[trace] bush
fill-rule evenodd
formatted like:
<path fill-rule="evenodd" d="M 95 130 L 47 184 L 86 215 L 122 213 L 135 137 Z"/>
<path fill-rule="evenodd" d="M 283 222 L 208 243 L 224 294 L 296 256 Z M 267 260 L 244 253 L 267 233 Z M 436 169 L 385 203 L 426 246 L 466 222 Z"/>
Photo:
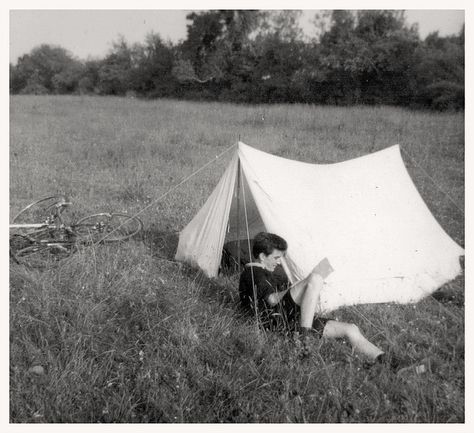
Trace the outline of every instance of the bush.
<path fill-rule="evenodd" d="M 48 89 L 43 85 L 39 83 L 33 82 L 34 83 L 29 83 L 22 89 L 21 89 L 19 93 L 23 94 L 44 95 L 49 93 Z"/>
<path fill-rule="evenodd" d="M 446 81 L 440 81 L 427 86 L 424 93 L 427 104 L 432 108 L 436 110 L 460 110 L 464 109 L 464 86 L 457 83 Z"/>

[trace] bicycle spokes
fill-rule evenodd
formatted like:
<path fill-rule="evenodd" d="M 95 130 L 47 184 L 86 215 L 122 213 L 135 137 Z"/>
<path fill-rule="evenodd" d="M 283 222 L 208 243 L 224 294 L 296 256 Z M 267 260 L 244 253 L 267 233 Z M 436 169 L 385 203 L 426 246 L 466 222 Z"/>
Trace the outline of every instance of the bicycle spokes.
<path fill-rule="evenodd" d="M 118 213 L 100 213 L 83 218 L 73 226 L 74 230 L 79 237 L 87 241 L 94 242 L 116 242 L 128 239 L 138 233 L 142 228 L 142 223 L 138 218 Z"/>

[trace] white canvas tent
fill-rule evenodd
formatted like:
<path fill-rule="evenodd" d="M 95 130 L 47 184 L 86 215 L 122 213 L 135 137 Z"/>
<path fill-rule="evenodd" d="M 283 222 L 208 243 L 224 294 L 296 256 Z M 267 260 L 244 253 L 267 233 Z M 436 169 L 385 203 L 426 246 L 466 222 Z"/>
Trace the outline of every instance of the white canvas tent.
<path fill-rule="evenodd" d="M 416 189 L 404 165 L 398 145 L 366 156 L 334 164 L 309 164 L 279 157 L 257 150 L 239 141 L 238 148 L 218 184 L 204 205 L 193 219 L 180 233 L 176 259 L 200 267 L 210 278 L 218 275 L 224 242 L 241 238 L 242 244 L 247 245 L 247 225 L 250 239 L 259 231 L 273 232 L 286 239 L 289 246 L 283 267 L 292 282 L 305 277 L 320 260 L 327 257 L 335 271 L 326 279 L 321 297 L 321 311 L 331 311 L 341 306 L 365 303 L 392 302 L 406 303 L 415 302 L 428 295 L 460 273 L 459 257 L 465 251 L 450 238 L 436 221 Z"/>

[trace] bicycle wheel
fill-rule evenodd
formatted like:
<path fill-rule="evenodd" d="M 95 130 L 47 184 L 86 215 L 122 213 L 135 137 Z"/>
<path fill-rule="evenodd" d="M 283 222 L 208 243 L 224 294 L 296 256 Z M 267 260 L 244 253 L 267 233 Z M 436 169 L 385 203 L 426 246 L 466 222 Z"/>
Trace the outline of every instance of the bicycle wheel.
<path fill-rule="evenodd" d="M 62 196 L 51 196 L 35 201 L 24 208 L 13 218 L 12 222 L 16 224 L 41 223 L 50 223 L 54 215 L 55 206 L 61 203 L 65 203 L 65 198 Z"/>
<path fill-rule="evenodd" d="M 71 255 L 75 248 L 73 244 L 62 244 L 58 243 L 56 244 L 35 244 L 19 250 L 13 253 L 14 258 L 16 259 L 17 263 L 24 264 L 33 267 L 43 267 L 57 262 Z"/>
<path fill-rule="evenodd" d="M 9 241 L 10 250 L 14 252 L 25 248 L 32 245 L 35 242 L 28 237 L 17 233 L 16 233 L 12 235 L 11 234 Z"/>
<path fill-rule="evenodd" d="M 143 223 L 139 218 L 120 213 L 99 213 L 82 218 L 71 227 L 79 239 L 93 243 L 100 242 L 116 242 L 128 239 L 140 232 L 143 227 Z"/>
<path fill-rule="evenodd" d="M 20 234 L 14 234 L 10 235 L 9 244 L 9 253 L 10 259 L 19 264 L 19 262 L 16 256 L 17 251 L 25 248 L 31 246 L 34 242 L 29 238 Z"/>

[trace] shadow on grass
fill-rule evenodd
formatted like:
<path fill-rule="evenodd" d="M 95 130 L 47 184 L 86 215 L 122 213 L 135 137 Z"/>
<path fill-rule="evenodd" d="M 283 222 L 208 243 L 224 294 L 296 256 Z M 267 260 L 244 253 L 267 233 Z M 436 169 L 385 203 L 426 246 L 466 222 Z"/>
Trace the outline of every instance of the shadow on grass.
<path fill-rule="evenodd" d="M 465 283 L 464 279 L 465 267 L 465 257 L 460 255 L 460 263 L 462 271 L 460 275 L 453 280 L 445 284 L 437 290 L 430 296 L 441 303 L 455 306 L 461 308 L 465 306 Z"/>
<path fill-rule="evenodd" d="M 209 302 L 217 302 L 229 306 L 234 306 L 237 310 L 239 306 L 238 287 L 238 277 L 239 273 L 237 268 L 225 267 L 217 278 L 210 278 L 203 273 L 200 269 L 195 268 L 183 263 L 179 263 L 179 272 L 187 279 L 196 283 L 201 289 L 200 296 L 204 298 Z M 161 230 L 151 228 L 143 231 L 141 236 L 144 243 L 154 258 L 175 262 L 175 256 L 179 239 L 179 233 L 171 231 Z"/>
<path fill-rule="evenodd" d="M 433 298 L 437 301 L 443 304 L 452 305 L 460 308 L 464 307 L 465 303 L 464 291 L 455 286 L 454 284 L 448 283 L 443 286 L 433 293 L 431 296 Z"/>
<path fill-rule="evenodd" d="M 158 230 L 153 227 L 145 230 L 141 233 L 141 237 L 144 243 L 150 250 L 152 256 L 174 261 L 174 258 L 178 244 L 179 238 L 179 232 Z"/>

